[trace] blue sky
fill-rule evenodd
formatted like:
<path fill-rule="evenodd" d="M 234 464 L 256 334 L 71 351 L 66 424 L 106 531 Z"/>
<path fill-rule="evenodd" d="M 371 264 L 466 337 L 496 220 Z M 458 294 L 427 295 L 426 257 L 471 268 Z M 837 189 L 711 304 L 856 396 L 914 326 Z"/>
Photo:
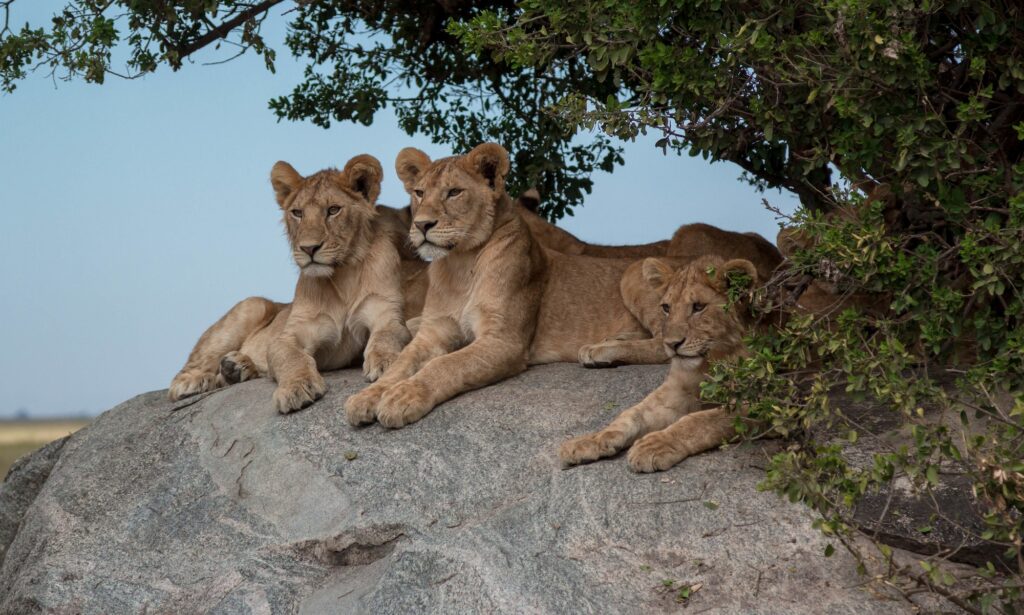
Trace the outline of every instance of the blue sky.
<path fill-rule="evenodd" d="M 32 416 L 94 415 L 136 394 L 166 387 L 202 331 L 238 300 L 256 294 L 289 301 L 296 276 L 267 177 L 275 160 L 289 160 L 302 174 L 339 164 L 364 151 L 379 157 L 386 171 L 380 203 L 403 206 L 408 200 L 393 172 L 394 157 L 403 146 L 417 146 L 434 157 L 452 154 L 444 147 L 402 133 L 389 113 L 379 114 L 371 128 L 344 123 L 325 130 L 306 123 L 278 123 L 266 102 L 300 82 L 302 65 L 282 46 L 286 20 L 275 15 L 264 30 L 280 53 L 276 75 L 265 71 L 259 58 L 247 56 L 221 66 L 188 65 L 176 74 L 166 69 L 133 82 L 112 78 L 102 86 L 51 81 L 42 71 L 21 84 L 13 95 L 0 95 L 0 183 L 3 187 L 3 219 L 0 240 L 0 419 L 26 408 Z M 773 240 L 778 226 L 754 189 L 739 180 L 738 166 L 660 153 L 652 138 L 626 144 L 625 165 L 611 174 L 599 174 L 586 205 L 561 225 L 585 240 L 602 243 L 635 243 L 667 238 L 679 224 L 700 221 L 739 231 L 756 231 Z M 796 205 L 791 195 L 765 194 L 773 204 L 789 211 Z M 31 10 L 46 15 L 62 3 L 36 3 Z M 17 19 L 38 19 L 22 10 Z"/>

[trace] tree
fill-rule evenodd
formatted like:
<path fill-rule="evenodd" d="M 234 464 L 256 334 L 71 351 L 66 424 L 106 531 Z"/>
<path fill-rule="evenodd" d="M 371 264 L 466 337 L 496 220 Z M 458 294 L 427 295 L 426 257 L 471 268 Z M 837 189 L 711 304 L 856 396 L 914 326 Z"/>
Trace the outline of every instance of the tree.
<path fill-rule="evenodd" d="M 620 150 L 609 136 L 599 135 L 585 142 L 573 140 L 578 132 L 545 110 L 570 90 L 602 98 L 616 89 L 612 84 L 593 81 L 581 63 L 568 58 L 555 72 L 514 67 L 469 53 L 445 28 L 451 22 L 470 18 L 482 9 L 513 10 L 512 0 L 387 3 L 338 1 L 293 3 L 287 44 L 291 51 L 308 62 L 304 81 L 289 94 L 274 99 L 269 105 L 280 118 L 308 120 L 326 128 L 334 121 L 354 121 L 369 125 L 379 110 L 393 106 L 402 128 L 409 134 L 419 133 L 462 152 L 485 140 L 501 141 L 513 154 L 514 171 L 508 186 L 513 193 L 536 185 L 544 196 L 542 211 L 555 220 L 571 212 L 591 189 L 591 175 L 596 168 L 610 173 L 621 162 Z M 260 55 L 273 71 L 276 54 L 260 34 L 261 26 L 281 0 L 191 0 L 169 3 L 158 0 L 70 0 L 46 28 L 27 24 L 15 32 L 9 17 L 15 0 L 0 0 L 5 22 L 0 35 L 0 86 L 10 93 L 31 70 L 47 69 L 59 78 L 101 83 L 110 75 L 131 78 L 157 70 L 162 65 L 178 71 L 201 49 L 226 47 L 234 52 L 226 60 L 248 51 Z M 123 70 L 113 63 L 115 49 L 127 58 Z"/>

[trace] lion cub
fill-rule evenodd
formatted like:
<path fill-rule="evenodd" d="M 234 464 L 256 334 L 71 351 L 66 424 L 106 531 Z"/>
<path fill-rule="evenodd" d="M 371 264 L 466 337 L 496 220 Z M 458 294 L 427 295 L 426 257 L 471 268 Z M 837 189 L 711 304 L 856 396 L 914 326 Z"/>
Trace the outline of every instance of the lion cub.
<path fill-rule="evenodd" d="M 303 408 L 322 396 L 327 388 L 318 370 L 344 368 L 363 356 L 363 371 L 368 380 L 376 380 L 394 360 L 411 337 L 403 321 L 402 279 L 409 273 L 400 260 L 399 247 L 404 242 L 405 226 L 400 212 L 375 205 L 383 174 L 379 160 L 366 154 L 352 158 L 341 171 L 329 169 L 304 178 L 286 162 L 275 163 L 270 177 L 283 217 L 294 260 L 301 270 L 292 305 L 277 303 L 257 297 L 241 301 L 202 335 L 181 371 L 173 379 L 168 394 L 172 400 L 268 374 L 279 383 L 272 398 L 276 408 L 283 413 Z"/>
<path fill-rule="evenodd" d="M 621 414 L 602 430 L 566 441 L 559 449 L 559 458 L 567 466 L 609 457 L 630 446 L 627 463 L 636 472 L 649 472 L 668 469 L 687 457 L 712 448 L 735 436 L 733 415 L 722 407 L 701 411 L 700 386 L 710 362 L 742 356 L 746 351 L 743 339 L 752 323 L 749 311 L 741 304 L 726 305 L 730 272 L 746 273 L 756 284 L 760 277 L 754 264 L 744 259 L 723 260 L 714 256 L 696 260 L 676 271 L 662 259 L 649 258 L 643 261 L 643 275 L 650 286 L 661 294 L 661 308 L 664 314 L 662 335 L 664 350 L 672 361 L 666 380 L 642 401 Z"/>
<path fill-rule="evenodd" d="M 393 429 L 416 421 L 439 404 L 460 393 L 501 380 L 524 370 L 528 364 L 579 360 L 581 347 L 617 336 L 632 339 L 650 336 L 641 323 L 626 309 L 619 292 L 620 281 L 633 260 L 575 256 L 544 249 L 532 235 L 504 189 L 504 181 L 510 169 L 508 153 L 498 144 L 486 143 L 465 154 L 432 162 L 422 151 L 407 147 L 396 159 L 397 173 L 412 197 L 413 222 L 409 238 L 421 257 L 432 262 L 428 268 L 429 286 L 417 335 L 382 378 L 346 401 L 345 410 L 351 424 L 378 422 Z M 654 359 L 663 363 L 663 354 Z"/>
<path fill-rule="evenodd" d="M 661 306 L 662 288 L 652 286 L 642 272 L 646 262 L 642 258 L 632 263 L 623 275 L 620 285 L 621 296 L 630 312 L 651 335 L 631 337 L 627 334 L 618 334 L 607 340 L 583 347 L 580 352 L 580 363 L 590 367 L 667 362 L 661 334 L 663 314 Z M 713 256 L 723 260 L 744 259 L 755 265 L 759 279 L 767 281 L 783 260 L 783 256 L 773 244 L 756 233 L 741 233 L 725 230 L 703 223 L 682 225 L 672 236 L 661 262 L 674 268 L 683 267 L 699 259 Z"/>

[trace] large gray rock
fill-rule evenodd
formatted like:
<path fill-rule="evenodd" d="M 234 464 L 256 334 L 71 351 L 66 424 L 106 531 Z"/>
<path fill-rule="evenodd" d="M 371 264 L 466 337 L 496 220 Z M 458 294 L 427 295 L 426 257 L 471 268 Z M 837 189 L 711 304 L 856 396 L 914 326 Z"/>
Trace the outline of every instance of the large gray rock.
<path fill-rule="evenodd" d="M 626 367 L 613 370 L 585 370 L 570 364 L 542 368 L 448 402 L 419 423 L 398 431 L 347 426 L 341 408 L 344 398 L 364 385 L 356 370 L 330 374 L 328 395 L 309 409 L 289 416 L 277 415 L 270 402 L 272 383 L 257 381 L 231 387 L 174 410 L 161 391 L 142 395 L 111 410 L 48 454 L 59 456 L 41 484 L 13 471 L 0 492 L 28 499 L 0 569 L 0 613 L 419 613 L 423 612 L 640 613 L 679 611 L 676 587 L 699 585 L 687 602 L 693 612 L 822 613 L 900 612 L 911 605 L 879 598 L 855 573 L 855 564 L 838 545 L 835 556 L 824 558 L 825 539 L 810 527 L 811 513 L 755 488 L 771 444 L 740 446 L 691 458 L 667 473 L 648 475 L 631 474 L 622 457 L 569 470 L 560 469 L 555 453 L 561 439 L 599 427 L 660 383 L 665 367 Z M 0 515 L 0 538 L 10 531 L 11 519 Z"/>

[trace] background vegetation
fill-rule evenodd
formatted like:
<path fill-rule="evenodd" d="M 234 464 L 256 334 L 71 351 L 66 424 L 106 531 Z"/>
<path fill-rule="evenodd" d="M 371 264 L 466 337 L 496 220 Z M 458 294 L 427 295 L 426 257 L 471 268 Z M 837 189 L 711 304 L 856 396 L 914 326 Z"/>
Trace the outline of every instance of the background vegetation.
<path fill-rule="evenodd" d="M 85 426 L 89 422 L 85 420 L 72 420 L 10 420 L 0 421 L 0 481 L 5 477 L 9 469 L 17 459 L 39 448 L 49 442 L 68 435 Z"/>
<path fill-rule="evenodd" d="M 792 316 L 783 327 L 751 340 L 752 358 L 718 369 L 704 391 L 708 399 L 732 405 L 795 442 L 772 460 L 764 485 L 821 511 L 820 528 L 860 555 L 862 550 L 848 539 L 857 500 L 901 481 L 928 499 L 946 475 L 968 477 L 985 516 L 980 538 L 1002 551 L 966 579 L 952 575 L 941 563 L 954 549 L 921 561 L 917 569 L 893 565 L 888 573 L 909 591 L 933 590 L 970 612 L 1020 609 L 1024 491 L 1024 293 L 1024 11 L 1018 3 L 992 0 L 722 0 L 461 2 L 299 2 L 291 14 L 290 49 L 310 61 L 303 84 L 269 104 L 282 117 L 326 124 L 342 120 L 370 123 L 376 110 L 392 105 L 406 131 L 424 133 L 458 151 L 488 138 L 503 142 L 515 156 L 512 190 L 540 184 L 549 216 L 556 219 L 581 203 L 594 168 L 611 170 L 620 160 L 615 141 L 654 131 L 662 148 L 739 164 L 758 187 L 781 187 L 799 195 L 803 208 L 792 221 L 797 247 L 786 269 L 757 295 L 765 312 L 790 307 L 806 289 L 824 290 L 843 300 L 818 313 Z M 102 82 L 111 71 L 112 49 L 126 48 L 128 76 L 168 65 L 177 70 L 192 51 L 213 44 L 228 44 L 263 55 L 271 69 L 275 55 L 258 36 L 261 21 L 278 2 L 120 0 L 112 2 L 75 0 L 47 27 L 6 28 L 0 36 L 0 84 L 12 91 L 28 69 L 43 66 L 64 77 Z M 857 467 L 846 462 L 836 432 L 851 442 L 874 434 L 832 401 L 837 391 L 879 403 L 903 423 L 907 438 Z M 587 142 L 574 136 L 596 126 L 600 134 Z"/>

